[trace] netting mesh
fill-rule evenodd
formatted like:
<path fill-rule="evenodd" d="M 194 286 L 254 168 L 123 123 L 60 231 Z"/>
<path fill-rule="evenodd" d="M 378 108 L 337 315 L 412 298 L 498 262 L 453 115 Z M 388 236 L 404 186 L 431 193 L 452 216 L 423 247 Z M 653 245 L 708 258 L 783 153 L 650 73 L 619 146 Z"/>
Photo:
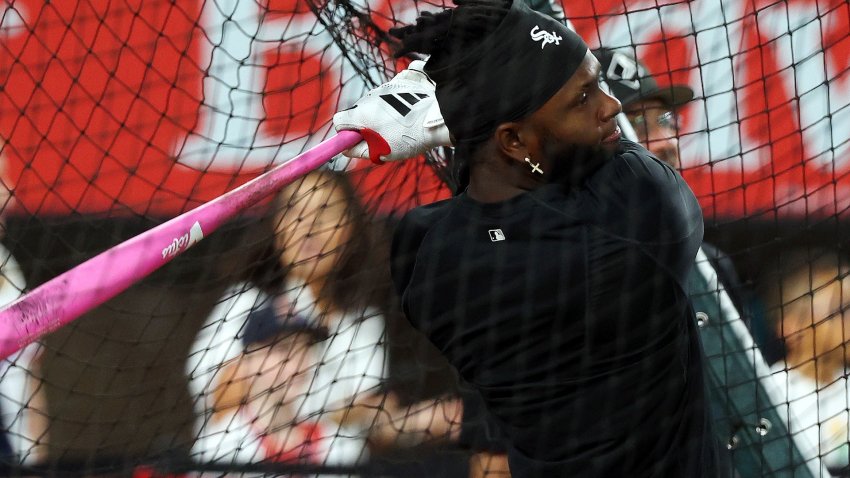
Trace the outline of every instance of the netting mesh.
<path fill-rule="evenodd" d="M 0 403 L 4 473 L 64 473 L 157 476 L 205 471 L 216 474 L 379 474 L 403 476 L 476 476 L 503 472 L 505 446 L 498 435 L 467 433 L 477 407 L 449 364 L 405 319 L 389 278 L 390 237 L 400 217 L 414 207 L 450 197 L 458 185 L 452 150 L 444 149 L 404 162 L 380 166 L 340 156 L 244 214 L 126 292 L 9 358 L 2 367 Z M 3 0 L 0 4 L 0 147 L 4 224 L 1 301 L 5 303 L 95 254 L 232 189 L 332 136 L 331 116 L 404 68 L 412 58 L 394 59 L 389 29 L 453 4 L 442 0 L 233 0 L 130 2 Z M 840 0 L 653 2 L 529 0 L 537 10 L 566 19 L 589 44 L 636 56 L 659 85 L 689 86 L 695 97 L 672 111 L 682 174 L 703 207 L 707 242 L 691 275 L 691 297 L 702 337 L 717 438 L 740 476 L 847 474 L 850 437 L 850 396 L 847 388 L 848 206 L 850 199 L 850 5 Z M 647 110 L 629 114 L 641 140 L 669 144 L 635 121 L 657 121 Z"/>

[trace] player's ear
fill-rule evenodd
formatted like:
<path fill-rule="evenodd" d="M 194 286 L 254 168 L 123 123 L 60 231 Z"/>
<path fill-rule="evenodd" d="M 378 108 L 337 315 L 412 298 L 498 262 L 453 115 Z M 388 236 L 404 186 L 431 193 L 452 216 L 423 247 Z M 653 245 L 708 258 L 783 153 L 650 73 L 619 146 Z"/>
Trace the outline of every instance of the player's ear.
<path fill-rule="evenodd" d="M 521 134 L 521 125 L 516 122 L 507 122 L 499 125 L 494 134 L 496 145 L 500 152 L 516 161 L 523 162 L 528 155 L 528 149 L 523 140 L 523 134 Z"/>

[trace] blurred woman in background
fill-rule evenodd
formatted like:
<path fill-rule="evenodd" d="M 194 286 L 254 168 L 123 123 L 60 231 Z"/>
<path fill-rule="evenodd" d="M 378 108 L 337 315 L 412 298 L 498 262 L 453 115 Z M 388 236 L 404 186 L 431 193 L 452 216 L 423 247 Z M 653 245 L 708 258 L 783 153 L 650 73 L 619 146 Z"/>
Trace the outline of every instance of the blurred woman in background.
<path fill-rule="evenodd" d="M 327 337 L 326 330 L 315 327 L 303 317 L 278 314 L 276 308 L 280 301 L 270 301 L 249 314 L 241 333 L 242 352 L 222 366 L 212 392 L 212 412 L 203 435 L 196 444 L 196 448 L 209 451 L 218 457 L 227 456 L 237 462 L 322 463 L 330 459 L 320 420 L 314 418 L 299 420 L 299 404 L 308 391 L 310 374 L 318 359 L 313 345 Z"/>
<path fill-rule="evenodd" d="M 213 401 L 204 405 L 207 418 L 202 425 L 194 452 L 196 461 L 231 459 L 241 462 L 273 459 L 275 454 L 260 450 L 261 455 L 232 451 L 240 441 L 261 442 L 241 437 L 228 446 L 207 437 L 222 433 L 215 417 L 223 410 L 250 407 L 255 411 L 249 416 L 268 414 L 268 418 L 249 418 L 256 426 L 242 430 L 260 436 L 274 435 L 285 447 L 306 449 L 298 435 L 310 442 L 323 458 L 312 463 L 347 465 L 363 463 L 373 450 L 455 439 L 459 433 L 461 402 L 452 398 L 410 401 L 401 385 L 391 380 L 387 337 L 388 323 L 395 318 L 393 296 L 390 290 L 387 235 L 380 224 L 370 223 L 344 173 L 318 170 L 298 180 L 279 193 L 273 220 L 279 269 L 257 282 L 261 287 L 243 289 L 221 304 L 199 337 L 189 368 L 190 379 L 201 384 Z M 298 345 L 277 343 L 293 337 L 276 333 L 259 341 L 244 341 L 244 351 L 235 355 L 241 347 L 229 344 L 234 336 L 246 337 L 261 304 L 273 303 L 266 323 L 299 323 L 305 329 L 326 331 L 320 337 L 311 332 L 309 342 L 300 337 Z M 305 423 L 314 424 L 309 435 L 292 430 Z M 217 365 L 211 359 L 217 351 L 226 350 Z M 222 360 L 231 365 L 221 368 Z"/>
<path fill-rule="evenodd" d="M 792 432 L 806 435 L 814 448 L 807 456 L 822 456 L 825 464 L 832 470 L 848 468 L 848 428 L 850 397 L 848 390 L 847 376 L 850 353 L 847 346 L 850 338 L 850 267 L 846 259 L 833 252 L 815 251 L 811 253 L 787 256 L 773 290 L 767 291 L 767 298 L 772 310 L 777 334 L 784 341 L 785 359 L 773 364 L 774 375 L 784 388 Z"/>

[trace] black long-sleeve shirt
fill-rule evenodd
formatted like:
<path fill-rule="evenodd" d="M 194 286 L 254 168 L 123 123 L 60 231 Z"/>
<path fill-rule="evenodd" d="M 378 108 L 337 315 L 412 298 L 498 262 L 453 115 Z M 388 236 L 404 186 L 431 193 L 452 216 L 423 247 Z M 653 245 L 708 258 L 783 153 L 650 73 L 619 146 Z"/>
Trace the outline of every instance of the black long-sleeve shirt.
<path fill-rule="evenodd" d="M 509 442 L 509 460 L 513 476 L 663 476 L 702 477 L 717 476 L 717 452 L 706 405 L 700 343 L 685 283 L 703 234 L 701 210 L 689 187 L 676 172 L 636 144 L 623 140 L 616 154 L 574 188 L 552 183 L 500 203 L 482 204 L 465 195 L 409 211 L 397 229 L 393 246 L 393 278 L 407 318 L 435 344 L 469 383 L 479 390 L 489 411 L 500 424 Z"/>

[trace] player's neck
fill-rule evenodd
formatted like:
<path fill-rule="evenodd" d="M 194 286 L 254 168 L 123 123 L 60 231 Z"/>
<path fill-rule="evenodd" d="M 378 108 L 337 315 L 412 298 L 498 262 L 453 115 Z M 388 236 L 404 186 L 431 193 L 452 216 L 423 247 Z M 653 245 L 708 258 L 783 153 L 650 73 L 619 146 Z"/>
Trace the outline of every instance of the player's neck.
<path fill-rule="evenodd" d="M 467 192 L 470 198 L 483 203 L 494 203 L 507 200 L 529 191 L 534 190 L 545 184 L 545 174 L 533 173 L 530 166 L 511 159 L 495 158 L 491 160 L 481 161 L 470 166 L 470 180 Z"/>

